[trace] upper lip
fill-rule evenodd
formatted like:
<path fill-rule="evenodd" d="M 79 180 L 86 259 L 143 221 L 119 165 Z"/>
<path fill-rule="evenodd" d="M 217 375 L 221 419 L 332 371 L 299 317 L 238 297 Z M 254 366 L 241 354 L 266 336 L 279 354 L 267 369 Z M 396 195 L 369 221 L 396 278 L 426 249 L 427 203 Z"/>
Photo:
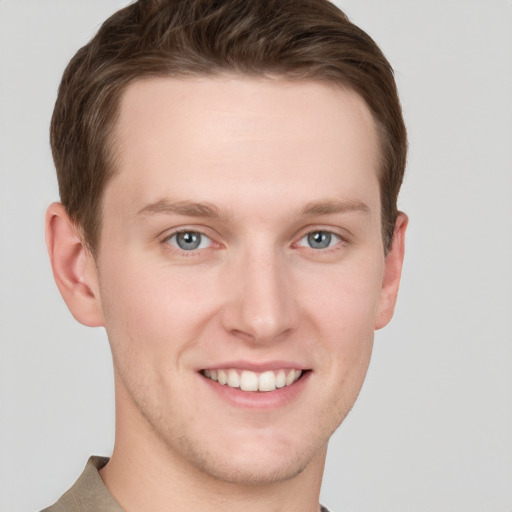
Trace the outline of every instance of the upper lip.
<path fill-rule="evenodd" d="M 219 363 L 208 364 L 208 365 L 200 368 L 197 370 L 212 369 L 235 369 L 252 371 L 258 373 L 271 370 L 289 369 L 302 370 L 308 369 L 308 367 L 300 363 L 296 362 L 282 360 L 278 360 L 262 362 L 258 362 L 240 360 L 236 361 L 230 361 Z"/>

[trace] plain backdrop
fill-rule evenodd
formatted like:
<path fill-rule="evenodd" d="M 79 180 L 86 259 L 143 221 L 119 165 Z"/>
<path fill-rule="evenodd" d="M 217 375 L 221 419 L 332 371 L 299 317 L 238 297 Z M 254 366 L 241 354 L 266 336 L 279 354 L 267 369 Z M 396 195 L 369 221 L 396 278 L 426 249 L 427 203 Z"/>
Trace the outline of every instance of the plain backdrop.
<path fill-rule="evenodd" d="M 410 138 L 410 156 L 400 206 L 411 218 L 401 294 L 393 323 L 377 335 L 370 371 L 357 404 L 331 442 L 321 499 L 336 512 L 512 512 L 512 2 L 508 0 L 392 0 L 339 0 L 338 5 L 377 41 L 395 68 Z M 70 316 L 53 282 L 44 244 L 43 221 L 45 207 L 59 196 L 48 141 L 48 127 L 60 77 L 69 59 L 92 35 L 107 16 L 127 3 L 119 0 L 0 0 L 0 434 L 0 512 L 34 512 L 52 503 L 77 479 L 90 453 L 109 455 L 113 445 L 113 381 L 107 339 L 102 329 L 83 328 Z"/>

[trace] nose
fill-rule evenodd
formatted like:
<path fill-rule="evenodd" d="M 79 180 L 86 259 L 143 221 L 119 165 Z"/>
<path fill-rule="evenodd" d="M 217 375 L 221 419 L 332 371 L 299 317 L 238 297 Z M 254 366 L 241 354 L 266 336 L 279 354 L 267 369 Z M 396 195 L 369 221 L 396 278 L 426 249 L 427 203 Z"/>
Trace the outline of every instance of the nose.
<path fill-rule="evenodd" d="M 231 264 L 224 286 L 231 288 L 231 293 L 227 294 L 229 300 L 225 303 L 222 316 L 224 328 L 234 335 L 249 342 L 260 344 L 271 343 L 283 338 L 296 328 L 298 317 L 296 299 L 291 272 L 284 257 L 271 251 L 261 251 L 257 253 L 253 252 Z"/>

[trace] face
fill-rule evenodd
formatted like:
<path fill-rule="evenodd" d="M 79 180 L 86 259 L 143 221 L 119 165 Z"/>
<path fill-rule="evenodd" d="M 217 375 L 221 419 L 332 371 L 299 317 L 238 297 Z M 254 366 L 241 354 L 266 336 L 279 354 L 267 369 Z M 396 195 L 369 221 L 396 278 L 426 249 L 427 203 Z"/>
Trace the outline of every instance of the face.
<path fill-rule="evenodd" d="M 377 135 L 370 112 L 357 94 L 317 83 L 288 82 L 281 79 L 245 79 L 225 77 L 181 80 L 166 78 L 141 81 L 129 86 L 123 98 L 115 139 L 118 173 L 107 186 L 103 203 L 101 240 L 97 262 L 100 305 L 114 358 L 118 423 L 132 426 L 139 444 L 165 457 L 224 481 L 257 483 L 287 479 L 323 459 L 328 439 L 353 405 L 367 371 L 375 329 L 387 322 L 386 265 L 381 235 Z"/>

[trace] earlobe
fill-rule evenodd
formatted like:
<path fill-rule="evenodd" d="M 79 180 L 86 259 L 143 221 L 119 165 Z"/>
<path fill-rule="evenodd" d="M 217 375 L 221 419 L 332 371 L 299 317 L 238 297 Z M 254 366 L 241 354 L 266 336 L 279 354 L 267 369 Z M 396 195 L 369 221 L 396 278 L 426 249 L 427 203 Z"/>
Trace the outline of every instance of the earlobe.
<path fill-rule="evenodd" d="M 385 260 L 384 275 L 379 300 L 377 315 L 375 325 L 376 330 L 381 328 L 389 323 L 393 315 L 399 287 L 404 256 L 405 244 L 405 234 L 408 222 L 407 214 L 399 212 L 396 222 L 391 246 Z"/>
<path fill-rule="evenodd" d="M 69 217 L 62 203 L 54 203 L 49 206 L 46 214 L 45 225 L 46 242 L 54 277 L 58 288 L 72 315 L 81 323 L 88 326 L 103 326 L 104 322 L 100 299 L 96 266 L 93 258 L 90 252 L 78 235 L 74 224 Z"/>

